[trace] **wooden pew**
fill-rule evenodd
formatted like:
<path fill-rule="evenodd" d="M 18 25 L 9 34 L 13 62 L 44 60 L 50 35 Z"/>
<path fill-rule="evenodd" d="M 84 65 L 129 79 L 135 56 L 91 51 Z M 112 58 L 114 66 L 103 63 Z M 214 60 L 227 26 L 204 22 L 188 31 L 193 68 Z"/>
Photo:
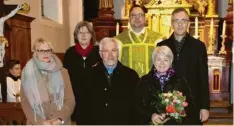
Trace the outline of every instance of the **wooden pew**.
<path fill-rule="evenodd" d="M 26 118 L 22 109 L 21 108 L 21 104 L 19 103 L 0 103 L 0 125 L 25 125 L 26 123 Z"/>

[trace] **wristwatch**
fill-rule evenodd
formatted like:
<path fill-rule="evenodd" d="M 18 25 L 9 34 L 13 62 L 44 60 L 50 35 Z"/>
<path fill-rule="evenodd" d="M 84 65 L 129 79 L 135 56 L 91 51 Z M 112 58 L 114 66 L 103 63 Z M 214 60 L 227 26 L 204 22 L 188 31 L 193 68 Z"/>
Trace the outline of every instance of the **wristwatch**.
<path fill-rule="evenodd" d="M 61 122 L 61 124 L 64 124 L 65 123 L 60 117 L 58 118 Z"/>

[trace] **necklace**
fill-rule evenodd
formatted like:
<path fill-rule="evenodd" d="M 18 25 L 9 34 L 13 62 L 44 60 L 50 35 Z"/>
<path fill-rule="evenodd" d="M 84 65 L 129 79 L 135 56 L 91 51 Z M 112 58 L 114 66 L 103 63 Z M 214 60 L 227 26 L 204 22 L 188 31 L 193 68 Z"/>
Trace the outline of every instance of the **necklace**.
<path fill-rule="evenodd" d="M 136 38 L 137 38 L 139 42 L 144 43 L 145 43 L 146 39 L 146 38 L 148 35 L 147 29 L 146 28 L 145 33 L 143 41 L 142 42 L 136 34 Z M 128 34 L 128 35 L 132 43 L 135 43 L 130 32 L 131 32 L 129 29 Z"/>

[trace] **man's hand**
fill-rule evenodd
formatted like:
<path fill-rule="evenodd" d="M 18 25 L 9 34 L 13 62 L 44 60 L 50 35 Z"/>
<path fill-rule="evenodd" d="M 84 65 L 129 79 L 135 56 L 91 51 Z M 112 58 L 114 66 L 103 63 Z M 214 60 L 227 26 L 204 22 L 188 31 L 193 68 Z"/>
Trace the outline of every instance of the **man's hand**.
<path fill-rule="evenodd" d="M 208 120 L 209 116 L 209 111 L 205 109 L 201 109 L 200 112 L 200 118 L 201 122 L 203 122 L 207 120 Z"/>

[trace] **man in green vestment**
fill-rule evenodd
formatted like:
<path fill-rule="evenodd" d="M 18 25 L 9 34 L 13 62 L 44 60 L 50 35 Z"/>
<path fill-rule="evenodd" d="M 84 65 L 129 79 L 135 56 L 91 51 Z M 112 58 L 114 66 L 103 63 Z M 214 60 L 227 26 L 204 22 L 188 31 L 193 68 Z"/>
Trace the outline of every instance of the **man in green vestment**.
<path fill-rule="evenodd" d="M 130 10 L 129 13 L 129 20 L 131 28 L 127 30 L 122 32 L 122 33 L 115 37 L 120 44 L 121 45 L 120 54 L 120 61 L 125 65 L 133 69 L 137 72 L 140 77 L 148 73 L 149 71 L 152 67 L 152 53 L 157 43 L 158 42 L 162 40 L 164 36 L 158 33 L 152 31 L 146 27 L 145 28 L 146 23 L 146 19 L 145 15 L 147 12 L 146 8 L 142 6 L 138 5 L 133 5 Z"/>

